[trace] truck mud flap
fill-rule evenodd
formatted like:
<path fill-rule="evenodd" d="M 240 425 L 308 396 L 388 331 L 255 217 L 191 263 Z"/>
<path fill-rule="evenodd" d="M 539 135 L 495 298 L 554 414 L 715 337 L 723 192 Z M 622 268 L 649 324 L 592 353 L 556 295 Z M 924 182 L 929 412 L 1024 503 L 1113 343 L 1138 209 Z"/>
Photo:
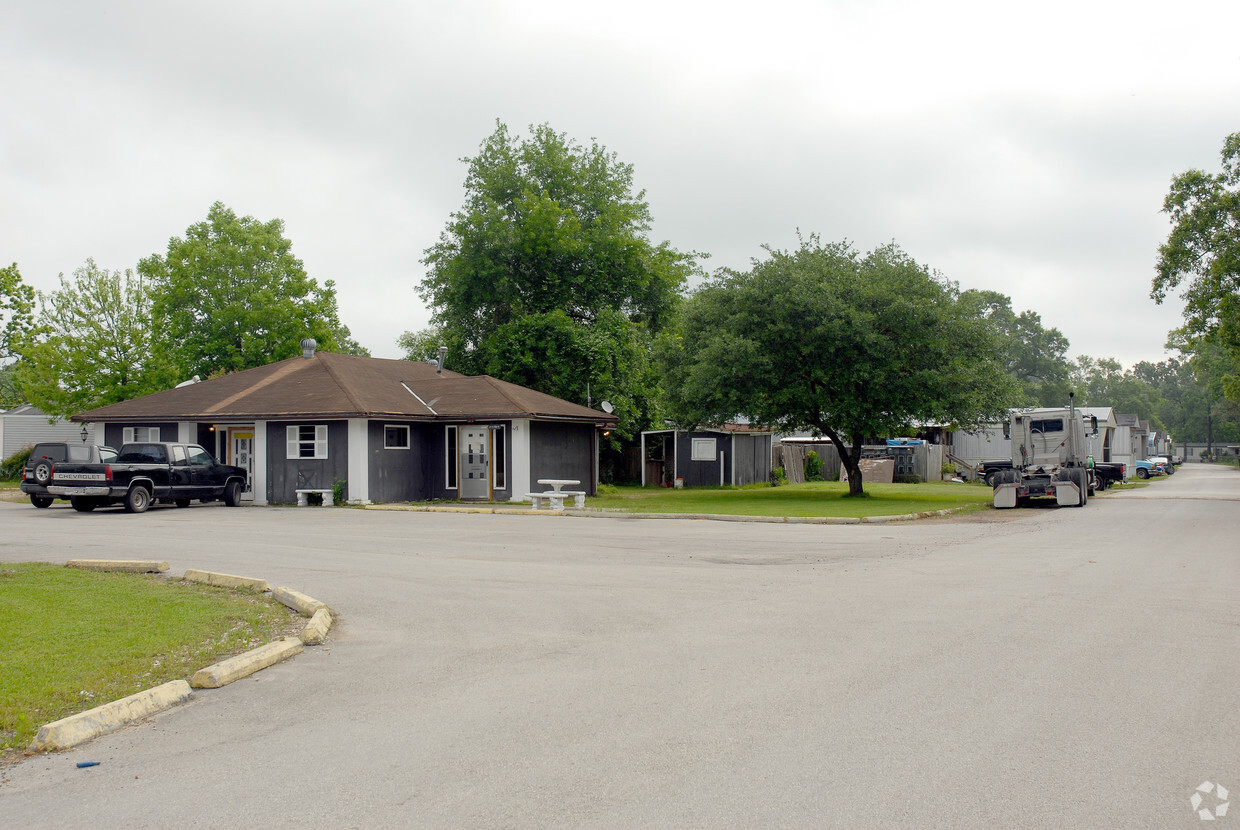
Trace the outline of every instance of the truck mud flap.
<path fill-rule="evenodd" d="M 994 494 L 993 503 L 995 508 L 1012 508 L 1016 507 L 1018 486 L 1015 484 L 1002 484 L 994 488 Z"/>
<path fill-rule="evenodd" d="M 1061 506 L 1077 506 L 1080 502 L 1080 490 L 1074 482 L 1068 481 L 1057 481 L 1055 484 L 1055 493 L 1057 504 Z"/>

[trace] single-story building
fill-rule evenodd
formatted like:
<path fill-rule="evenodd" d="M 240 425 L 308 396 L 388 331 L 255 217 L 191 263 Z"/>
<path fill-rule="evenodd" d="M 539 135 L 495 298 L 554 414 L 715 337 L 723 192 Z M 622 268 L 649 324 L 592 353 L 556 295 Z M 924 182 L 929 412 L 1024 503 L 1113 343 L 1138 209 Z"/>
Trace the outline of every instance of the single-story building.
<path fill-rule="evenodd" d="M 729 423 L 717 428 L 700 428 L 689 431 L 671 429 L 643 431 L 641 435 L 642 485 L 672 485 L 679 481 L 685 486 L 724 485 L 744 485 L 768 481 L 772 467 L 773 431 L 744 424 Z"/>
<path fill-rule="evenodd" d="M 1113 407 L 1080 407 L 1080 411 L 1084 414 L 1088 448 L 1088 452 L 1096 461 L 1105 462 L 1111 462 L 1116 431 L 1118 427 L 1118 422 Z M 1097 418 L 1097 434 L 1091 434 L 1091 418 Z"/>
<path fill-rule="evenodd" d="M 428 363 L 317 352 L 312 341 L 306 341 L 304 355 L 76 414 L 72 421 L 102 425 L 100 442 L 117 447 L 131 441 L 172 441 L 201 444 L 221 462 L 244 467 L 251 473 L 244 497 L 256 504 L 296 502 L 298 489 L 328 490 L 343 481 L 345 500 L 358 504 L 432 500 L 523 501 L 526 493 L 546 490 L 537 479 L 577 479 L 588 494 L 597 492 L 599 431 L 614 427 L 617 417 L 488 376 L 465 376 Z"/>

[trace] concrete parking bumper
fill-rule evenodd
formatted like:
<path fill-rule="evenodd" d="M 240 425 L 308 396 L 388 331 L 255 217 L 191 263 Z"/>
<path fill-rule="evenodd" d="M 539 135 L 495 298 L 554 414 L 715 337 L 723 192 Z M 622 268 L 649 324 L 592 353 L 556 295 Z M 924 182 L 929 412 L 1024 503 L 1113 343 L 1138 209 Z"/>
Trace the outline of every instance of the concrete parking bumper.
<path fill-rule="evenodd" d="M 219 688 L 301 653 L 306 645 L 317 645 L 324 642 L 333 622 L 330 611 L 325 603 L 289 588 L 269 589 L 267 580 L 198 570 L 186 570 L 184 579 L 220 587 L 248 589 L 271 593 L 273 598 L 304 616 L 311 618 L 298 637 L 289 636 L 200 670 L 187 680 L 175 680 L 42 726 L 27 749 L 32 752 L 68 749 L 184 702 L 193 695 L 192 689 Z M 65 566 L 95 570 L 136 573 L 165 572 L 169 567 L 167 562 L 123 560 L 69 560 Z"/>
<path fill-rule="evenodd" d="M 175 680 L 152 689 L 146 690 L 42 726 L 28 748 L 32 751 L 63 750 L 116 730 L 130 723 L 183 702 L 192 696 L 191 685 L 184 680 Z"/>

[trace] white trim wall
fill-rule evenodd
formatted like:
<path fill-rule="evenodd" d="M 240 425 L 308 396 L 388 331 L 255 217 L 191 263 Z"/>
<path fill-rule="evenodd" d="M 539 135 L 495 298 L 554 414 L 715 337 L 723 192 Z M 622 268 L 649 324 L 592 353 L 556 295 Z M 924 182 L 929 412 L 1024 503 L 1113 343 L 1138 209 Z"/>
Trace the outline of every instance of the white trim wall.
<path fill-rule="evenodd" d="M 508 437 L 512 458 L 511 468 L 507 471 L 510 501 L 523 501 L 527 490 L 531 487 L 530 430 L 530 421 L 526 419 L 514 419 L 511 423 L 511 431 Z"/>
<path fill-rule="evenodd" d="M 253 492 L 255 505 L 265 505 L 269 503 L 267 498 L 268 486 L 267 421 L 254 421 L 254 449 Z"/>
<path fill-rule="evenodd" d="M 350 418 L 348 422 L 348 502 L 352 504 L 370 504 L 368 467 L 369 451 L 368 430 L 369 420 L 360 418 Z"/>

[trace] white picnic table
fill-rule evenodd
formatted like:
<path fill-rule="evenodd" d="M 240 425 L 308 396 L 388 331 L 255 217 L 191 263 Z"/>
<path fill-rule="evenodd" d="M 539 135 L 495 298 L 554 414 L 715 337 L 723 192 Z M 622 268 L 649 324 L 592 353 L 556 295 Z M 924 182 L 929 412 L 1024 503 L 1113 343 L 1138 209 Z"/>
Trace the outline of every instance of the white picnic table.
<path fill-rule="evenodd" d="M 539 479 L 536 483 L 552 487 L 554 491 L 559 492 L 564 486 L 575 485 L 580 485 L 580 480 L 554 479 Z"/>
<path fill-rule="evenodd" d="M 579 508 L 584 506 L 585 491 L 579 490 L 563 490 L 567 486 L 577 486 L 581 484 L 580 480 L 565 479 L 551 479 L 538 479 L 536 483 L 553 489 L 540 493 L 530 493 L 525 495 L 533 502 L 535 510 L 539 508 L 543 499 L 547 500 L 551 509 L 559 509 L 563 507 L 564 499 L 569 496 L 574 497 L 574 506 Z"/>

